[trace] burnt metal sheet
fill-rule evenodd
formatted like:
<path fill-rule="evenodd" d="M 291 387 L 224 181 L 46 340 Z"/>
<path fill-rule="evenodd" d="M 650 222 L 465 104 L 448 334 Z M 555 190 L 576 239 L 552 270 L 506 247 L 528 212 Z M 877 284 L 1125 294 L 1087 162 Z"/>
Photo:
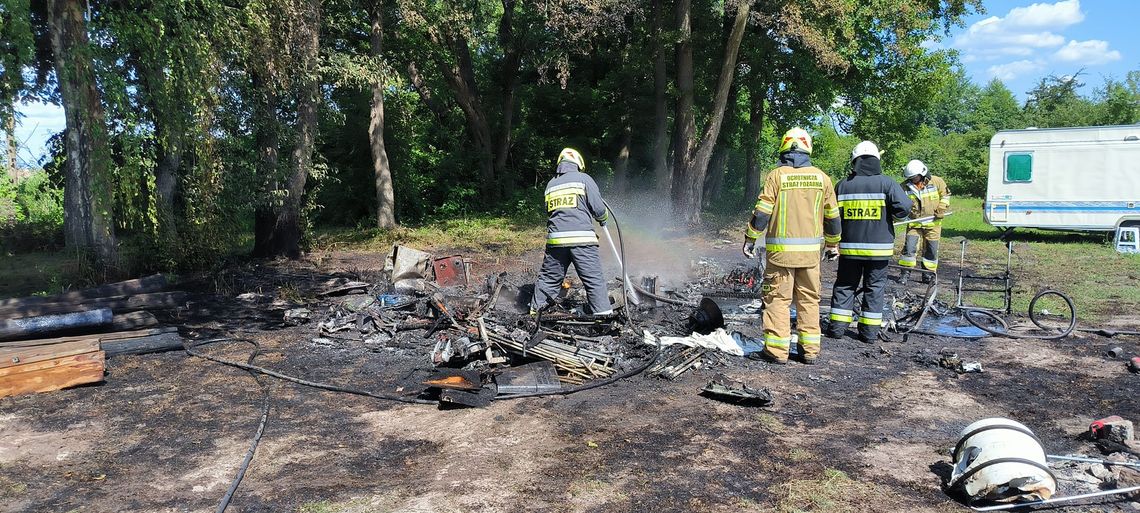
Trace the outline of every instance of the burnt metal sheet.
<path fill-rule="evenodd" d="M 497 393 L 494 383 L 489 385 L 476 391 L 445 389 L 441 390 L 440 397 L 441 403 L 459 405 L 471 407 L 485 407 L 490 404 Z"/>
<path fill-rule="evenodd" d="M 500 394 L 514 394 L 548 392 L 556 391 L 561 389 L 561 383 L 558 377 L 556 369 L 550 361 L 541 361 L 507 369 L 494 378 Z"/>
<path fill-rule="evenodd" d="M 434 260 L 433 265 L 435 273 L 435 279 L 436 283 L 443 287 L 460 286 L 466 286 L 468 282 L 465 262 L 460 255 L 438 258 Z"/>

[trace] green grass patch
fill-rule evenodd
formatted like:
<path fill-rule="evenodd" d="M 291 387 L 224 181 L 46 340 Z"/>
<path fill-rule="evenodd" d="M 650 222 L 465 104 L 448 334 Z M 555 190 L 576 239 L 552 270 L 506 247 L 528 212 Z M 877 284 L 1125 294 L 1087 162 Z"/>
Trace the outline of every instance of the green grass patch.
<path fill-rule="evenodd" d="M 850 478 L 845 472 L 835 469 L 827 468 L 814 477 L 806 477 L 787 481 L 775 488 L 774 492 L 779 498 L 776 510 L 781 513 L 820 512 L 845 512 L 874 511 L 886 504 L 898 504 L 898 496 L 892 497 L 891 493 L 872 482 L 858 482 Z"/>
<path fill-rule="evenodd" d="M 57 293 L 68 285 L 64 277 L 74 265 L 74 259 L 65 250 L 56 252 L 0 253 L 0 297 L 12 297 L 34 295 L 44 295 Z"/>
<path fill-rule="evenodd" d="M 313 237 L 313 248 L 324 250 L 342 249 L 348 250 L 387 251 L 391 245 L 398 243 L 426 250 L 443 248 L 500 255 L 518 255 L 530 250 L 542 248 L 545 240 L 545 224 L 534 220 L 487 216 L 437 221 L 418 226 L 402 226 L 392 230 L 364 229 L 337 229 L 320 231 Z"/>
<path fill-rule="evenodd" d="M 1012 236 L 1014 251 L 1012 262 L 1014 280 L 1013 309 L 1015 313 L 1026 313 L 1030 301 L 1037 292 L 1047 289 L 1059 290 L 1072 297 L 1077 307 L 1079 319 L 1086 322 L 1100 322 L 1116 314 L 1132 312 L 1140 305 L 1140 255 L 1126 255 L 1115 252 L 1105 234 L 1058 232 L 1029 229 L 1016 229 Z M 965 266 L 973 275 L 999 275 L 1004 271 L 1007 255 L 1005 243 L 1000 240 L 1001 231 L 985 223 L 982 216 L 982 199 L 954 196 L 951 207 L 955 213 L 944 220 L 939 257 L 941 265 L 941 299 L 953 303 L 962 238 L 967 239 Z M 967 303 L 975 306 L 998 307 L 1002 302 L 1001 294 L 974 293 L 967 296 Z M 1039 305 L 1056 312 L 1061 303 Z"/>

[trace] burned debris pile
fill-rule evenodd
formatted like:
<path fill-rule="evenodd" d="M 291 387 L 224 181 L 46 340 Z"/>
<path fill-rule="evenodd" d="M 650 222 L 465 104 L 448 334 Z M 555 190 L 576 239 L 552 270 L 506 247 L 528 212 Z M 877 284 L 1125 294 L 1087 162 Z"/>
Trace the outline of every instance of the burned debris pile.
<path fill-rule="evenodd" d="M 472 280 L 466 260 L 460 256 L 438 257 L 397 244 L 387 256 L 384 272 L 369 281 L 332 281 L 310 304 L 284 311 L 283 322 L 308 329 L 311 343 L 319 346 L 411 355 L 435 369 L 418 383 L 423 386 L 416 398 L 481 407 L 492 399 L 560 393 L 601 385 L 639 372 L 673 381 L 692 369 L 731 366 L 731 359 L 763 348 L 755 335 L 729 334 L 724 330 L 726 315 L 739 320 L 758 320 L 760 275 L 756 267 L 722 272 L 714 263 L 701 262 L 697 280 L 682 284 L 680 290 L 661 287 L 653 277 L 640 281 L 646 294 L 636 306 L 628 302 L 620 284 L 609 294 L 616 315 L 595 316 L 585 313 L 586 302 L 581 290 L 566 282 L 556 305 L 534 315 L 528 311 L 533 278 L 522 271 L 489 275 L 485 280 Z M 708 298 L 720 294 L 727 313 Z"/>
<path fill-rule="evenodd" d="M 0 397 L 27 393 L 52 391 L 77 385 L 104 381 L 104 359 L 118 355 L 155 352 L 182 348 L 182 340 L 176 327 L 162 327 L 153 312 L 175 308 L 185 303 L 188 295 L 179 291 L 164 291 L 169 285 L 166 276 L 155 275 L 52 296 L 38 296 L 0 300 L 0 336 Z"/>

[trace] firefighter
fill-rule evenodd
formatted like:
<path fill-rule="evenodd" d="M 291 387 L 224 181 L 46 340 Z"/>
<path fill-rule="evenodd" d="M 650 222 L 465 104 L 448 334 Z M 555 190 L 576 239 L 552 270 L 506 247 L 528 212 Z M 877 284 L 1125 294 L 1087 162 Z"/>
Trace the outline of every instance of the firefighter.
<path fill-rule="evenodd" d="M 801 128 L 793 128 L 783 136 L 779 149 L 779 167 L 769 172 L 746 230 L 743 252 L 746 257 L 755 258 L 759 251 L 766 251 L 768 260 L 763 279 L 763 321 L 765 347 L 759 358 L 782 365 L 788 362 L 792 334 L 789 307 L 794 299 L 798 314 L 798 348 L 802 363 L 814 364 L 820 352 L 821 338 L 819 314 L 820 286 L 820 254 L 822 249 L 827 259 L 837 258 L 840 233 L 839 211 L 830 177 L 811 163 L 812 140 L 809 134 Z"/>
<path fill-rule="evenodd" d="M 545 308 L 557 297 L 570 265 L 574 265 L 576 271 L 585 288 L 591 315 L 613 315 L 598 249 L 599 239 L 593 228 L 594 219 L 604 227 L 609 217 L 596 182 L 584 172 L 586 164 L 580 153 L 572 148 L 564 148 L 556 161 L 556 176 L 548 182 L 545 192 L 545 200 L 548 217 L 545 255 L 535 288 L 530 310 L 532 315 Z"/>
<path fill-rule="evenodd" d="M 904 168 L 904 189 L 913 203 L 910 214 L 910 218 L 917 219 L 933 216 L 933 220 L 912 223 L 908 224 L 904 247 L 898 264 L 906 268 L 915 268 L 917 264 L 917 251 L 920 238 L 923 242 L 922 268 L 936 273 L 938 266 L 938 249 L 941 230 L 941 222 L 949 208 L 950 193 L 943 178 L 931 175 L 926 165 L 921 160 L 910 160 Z M 929 281 L 929 275 L 923 274 L 923 282 Z"/>
<path fill-rule="evenodd" d="M 852 151 L 852 172 L 836 186 L 836 190 L 842 221 L 842 239 L 839 245 L 839 264 L 832 297 L 827 336 L 831 338 L 841 338 L 854 318 L 855 297 L 857 292 L 862 292 L 862 301 L 859 319 L 859 335 L 864 342 L 871 342 L 877 338 L 881 327 L 884 307 L 884 292 L 887 280 L 887 267 L 894 253 L 894 221 L 908 218 L 911 202 L 898 183 L 882 174 L 879 149 L 871 141 L 861 141 Z"/>

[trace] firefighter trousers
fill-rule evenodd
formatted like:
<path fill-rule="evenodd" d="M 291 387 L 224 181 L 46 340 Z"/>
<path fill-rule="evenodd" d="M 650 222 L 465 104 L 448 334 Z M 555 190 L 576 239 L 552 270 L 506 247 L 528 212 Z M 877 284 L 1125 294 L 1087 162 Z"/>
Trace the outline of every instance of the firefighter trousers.
<path fill-rule="evenodd" d="M 797 310 L 798 340 L 800 354 L 809 359 L 817 357 L 820 351 L 821 333 L 819 315 L 820 287 L 820 267 L 818 263 L 811 267 L 801 268 L 790 268 L 777 266 L 769 263 L 764 274 L 763 296 L 764 308 L 762 319 L 765 335 L 765 350 L 771 356 L 784 361 L 789 357 L 792 330 L 789 306 L 794 302 Z"/>
<path fill-rule="evenodd" d="M 547 246 L 531 303 L 532 310 L 540 310 L 551 304 L 558 295 L 560 287 L 567 274 L 570 265 L 573 264 L 577 273 L 585 288 L 591 312 L 595 315 L 609 315 L 613 310 L 610 301 L 597 244 L 585 246 Z"/>
<path fill-rule="evenodd" d="M 856 294 L 862 292 L 862 302 L 859 317 L 859 334 L 866 341 L 871 341 L 878 337 L 882 322 L 884 307 L 884 295 L 887 283 L 888 260 L 873 260 L 857 259 L 840 256 L 836 281 L 834 285 L 829 320 L 828 337 L 841 338 L 849 324 L 853 321 Z"/>
<path fill-rule="evenodd" d="M 941 232 L 941 225 L 937 224 L 931 227 L 908 227 L 902 254 L 899 260 L 899 266 L 913 268 L 917 266 L 918 243 L 921 238 L 923 243 L 922 268 L 932 271 L 936 271 L 938 266 L 938 250 Z"/>

